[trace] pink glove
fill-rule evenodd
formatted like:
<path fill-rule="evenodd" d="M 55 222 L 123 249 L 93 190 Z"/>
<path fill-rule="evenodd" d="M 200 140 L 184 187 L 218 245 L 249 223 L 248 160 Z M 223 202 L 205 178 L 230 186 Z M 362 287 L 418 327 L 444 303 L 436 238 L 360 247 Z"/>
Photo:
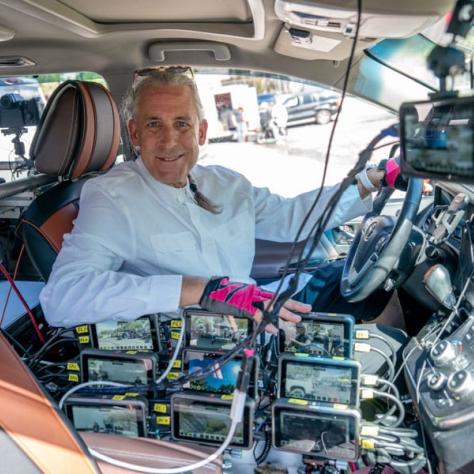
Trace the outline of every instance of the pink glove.
<path fill-rule="evenodd" d="M 379 164 L 377 168 L 386 172 L 382 181 L 382 185 L 391 188 L 395 188 L 401 190 L 406 191 L 408 184 L 407 179 L 403 177 L 400 173 L 400 159 L 397 155 L 397 157 L 391 158 L 387 160 L 382 160 Z"/>
<path fill-rule="evenodd" d="M 247 284 L 236 282 L 231 282 L 228 277 L 214 277 L 208 282 L 200 299 L 199 303 L 202 308 L 211 311 L 236 316 L 254 318 L 257 309 L 263 309 L 263 303 L 272 299 L 273 293 L 261 289 L 254 284 Z"/>

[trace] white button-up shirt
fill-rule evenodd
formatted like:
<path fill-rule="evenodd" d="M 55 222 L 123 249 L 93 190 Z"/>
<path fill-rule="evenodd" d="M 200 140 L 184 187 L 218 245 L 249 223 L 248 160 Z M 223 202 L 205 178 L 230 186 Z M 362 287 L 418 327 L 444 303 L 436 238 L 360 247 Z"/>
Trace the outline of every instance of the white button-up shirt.
<path fill-rule="evenodd" d="M 93 323 L 109 319 L 134 319 L 145 314 L 178 310 L 183 275 L 209 277 L 216 275 L 229 276 L 236 281 L 248 281 L 254 257 L 256 238 L 280 242 L 292 242 L 304 217 L 315 198 L 316 191 L 307 192 L 294 198 L 286 198 L 273 194 L 266 188 L 256 188 L 243 176 L 226 168 L 195 166 L 191 171 L 200 191 L 213 202 L 222 207 L 222 213 L 214 214 L 199 207 L 189 187 L 175 188 L 155 180 L 148 172 L 141 159 L 117 165 L 104 175 L 90 180 L 84 185 L 80 200 L 80 211 L 71 233 L 65 235 L 62 248 L 54 264 L 50 278 L 39 298 L 50 325 L 70 326 L 82 323 Z M 343 195 L 328 225 L 329 229 L 370 210 L 371 198 L 361 201 L 356 186 L 351 186 Z M 319 203 L 302 235 L 302 241 L 336 188 L 330 187 L 323 190 Z"/>

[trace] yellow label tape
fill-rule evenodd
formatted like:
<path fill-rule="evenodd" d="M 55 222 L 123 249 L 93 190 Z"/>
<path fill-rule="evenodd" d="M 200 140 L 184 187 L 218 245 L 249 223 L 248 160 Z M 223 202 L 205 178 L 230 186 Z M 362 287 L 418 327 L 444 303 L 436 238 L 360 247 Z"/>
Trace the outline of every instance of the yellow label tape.
<path fill-rule="evenodd" d="M 76 374 L 69 374 L 68 377 L 68 381 L 73 382 L 79 382 L 79 376 Z"/>
<path fill-rule="evenodd" d="M 226 401 L 230 400 L 233 400 L 233 394 L 224 394 L 220 397 L 222 401 L 223 400 Z"/>
<path fill-rule="evenodd" d="M 71 362 L 67 363 L 67 370 L 72 371 L 80 371 L 80 367 L 78 363 L 74 362 Z"/>
<path fill-rule="evenodd" d="M 124 395 L 114 395 L 112 398 L 112 400 L 119 401 L 121 401 L 125 399 L 127 397 Z"/>
<path fill-rule="evenodd" d="M 293 398 L 290 398 L 289 400 L 288 398 L 288 402 L 293 404 L 305 406 L 308 405 L 308 401 L 306 400 L 302 400 Z"/>
<path fill-rule="evenodd" d="M 171 338 L 175 340 L 178 340 L 180 337 L 180 332 L 172 331 L 171 334 Z"/>
<path fill-rule="evenodd" d="M 180 369 L 181 369 L 182 363 L 182 361 L 180 360 L 175 360 L 175 362 L 173 364 L 173 368 Z"/>
<path fill-rule="evenodd" d="M 375 444 L 373 440 L 371 439 L 362 439 L 361 442 L 361 447 L 364 449 L 375 449 Z"/>
<path fill-rule="evenodd" d="M 80 336 L 79 339 L 79 343 L 82 344 L 88 344 L 90 341 L 90 337 L 88 336 Z"/>
<path fill-rule="evenodd" d="M 182 321 L 180 320 L 171 320 L 171 328 L 181 328 L 182 326 Z"/>
<path fill-rule="evenodd" d="M 154 403 L 153 407 L 153 411 L 159 413 L 166 413 L 168 412 L 168 408 L 166 404 L 160 403 Z"/>
<path fill-rule="evenodd" d="M 89 326 L 87 325 L 82 325 L 80 326 L 76 326 L 75 329 L 76 333 L 79 334 L 84 334 L 89 333 Z"/>
<path fill-rule="evenodd" d="M 157 416 L 156 419 L 156 423 L 160 425 L 170 425 L 171 423 L 171 421 L 170 416 Z"/>
<path fill-rule="evenodd" d="M 168 373 L 167 378 L 167 379 L 172 380 L 177 379 L 180 375 L 180 373 L 178 372 L 174 372 L 172 371 Z"/>

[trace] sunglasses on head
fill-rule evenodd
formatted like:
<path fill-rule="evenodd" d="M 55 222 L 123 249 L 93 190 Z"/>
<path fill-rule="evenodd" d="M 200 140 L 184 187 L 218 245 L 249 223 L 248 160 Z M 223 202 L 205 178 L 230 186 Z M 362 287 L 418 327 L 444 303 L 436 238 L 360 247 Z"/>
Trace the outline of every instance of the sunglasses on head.
<path fill-rule="evenodd" d="M 187 75 L 194 80 L 194 73 L 192 67 L 188 66 L 162 66 L 158 67 L 152 67 L 144 68 L 139 70 L 135 70 L 133 78 L 134 82 L 138 79 L 149 76 L 156 72 L 163 72 L 168 74 L 183 75 Z"/>

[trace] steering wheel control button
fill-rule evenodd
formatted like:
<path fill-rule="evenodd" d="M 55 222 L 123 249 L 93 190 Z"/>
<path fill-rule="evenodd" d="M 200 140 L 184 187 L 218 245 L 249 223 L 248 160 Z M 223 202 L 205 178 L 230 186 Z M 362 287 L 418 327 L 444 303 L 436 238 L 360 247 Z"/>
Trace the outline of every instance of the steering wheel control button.
<path fill-rule="evenodd" d="M 436 371 L 432 374 L 432 375 L 428 377 L 427 383 L 429 388 L 434 391 L 438 391 L 442 389 L 445 385 L 447 380 L 447 378 L 443 373 Z"/>
<path fill-rule="evenodd" d="M 448 380 L 448 389 L 455 399 L 459 399 L 464 397 L 473 391 L 474 387 L 474 383 L 472 375 L 470 371 L 463 369 L 451 374 Z"/>
<path fill-rule="evenodd" d="M 457 346 L 450 341 L 444 340 L 439 342 L 432 348 L 430 353 L 432 361 L 438 367 L 443 367 L 448 365 L 452 363 L 456 358 L 458 354 Z"/>

